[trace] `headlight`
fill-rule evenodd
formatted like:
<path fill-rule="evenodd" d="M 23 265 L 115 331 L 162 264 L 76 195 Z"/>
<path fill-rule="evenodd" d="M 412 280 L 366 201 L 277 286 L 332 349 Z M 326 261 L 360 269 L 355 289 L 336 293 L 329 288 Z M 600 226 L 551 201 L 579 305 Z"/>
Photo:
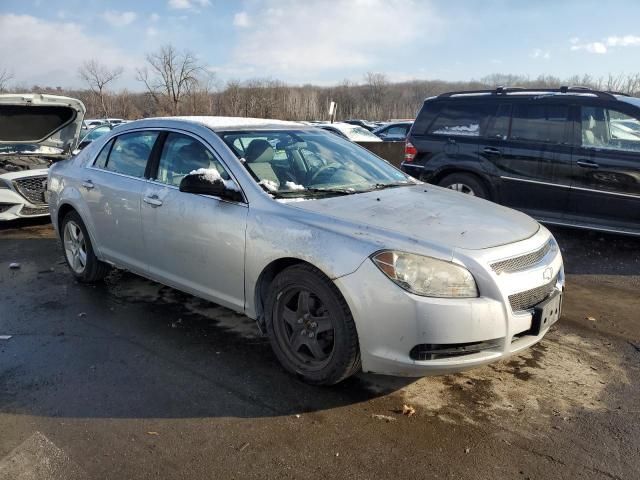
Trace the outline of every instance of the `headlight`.
<path fill-rule="evenodd" d="M 404 289 L 412 293 L 423 296 L 446 298 L 471 298 L 478 297 L 478 291 L 476 283 L 471 273 L 466 269 L 458 265 L 429 257 L 404 252 L 384 251 L 374 255 L 372 259 L 379 269 L 395 283 Z"/>

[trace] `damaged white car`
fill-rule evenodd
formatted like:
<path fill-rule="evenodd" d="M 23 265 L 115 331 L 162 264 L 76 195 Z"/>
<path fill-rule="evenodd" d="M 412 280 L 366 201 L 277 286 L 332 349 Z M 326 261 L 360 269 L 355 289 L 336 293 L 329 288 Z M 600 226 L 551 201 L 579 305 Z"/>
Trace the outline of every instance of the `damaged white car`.
<path fill-rule="evenodd" d="M 79 100 L 60 96 L 37 94 L 0 94 L 0 221 L 34 217 L 49 216 L 49 211 L 45 197 L 48 169 L 51 164 L 69 157 L 78 140 L 86 108 Z"/>
<path fill-rule="evenodd" d="M 359 371 L 414 376 L 451 372 L 488 363 L 518 352 L 538 342 L 560 316 L 564 274 L 560 250 L 550 232 L 528 216 L 487 201 L 417 182 L 364 148 L 323 130 L 296 123 L 244 118 L 188 117 L 141 120 L 124 125 L 92 143 L 74 159 L 54 164 L 49 175 L 50 209 L 71 273 L 82 282 L 99 281 L 114 265 L 243 313 L 259 322 L 283 367 L 313 384 L 334 384 Z"/>

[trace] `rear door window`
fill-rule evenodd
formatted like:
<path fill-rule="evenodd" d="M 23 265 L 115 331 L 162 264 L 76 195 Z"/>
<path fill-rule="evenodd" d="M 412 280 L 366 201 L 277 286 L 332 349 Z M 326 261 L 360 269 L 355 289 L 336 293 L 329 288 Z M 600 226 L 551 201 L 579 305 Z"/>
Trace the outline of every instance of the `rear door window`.
<path fill-rule="evenodd" d="M 457 136 L 480 137 L 486 134 L 485 130 L 490 118 L 496 110 L 496 105 L 486 102 L 470 102 L 456 101 L 450 103 L 443 108 L 427 132 L 432 135 Z"/>
<path fill-rule="evenodd" d="M 143 178 L 148 160 L 155 142 L 158 136 L 158 132 L 143 131 L 124 134 L 116 137 L 115 142 L 112 147 L 105 166 L 105 170 L 135 177 Z"/>
<path fill-rule="evenodd" d="M 565 105 L 537 104 L 515 104 L 513 107 L 513 113 L 512 117 L 510 139 L 514 140 L 553 144 L 559 144 L 565 142 L 565 133 L 570 126 L 569 115 L 569 107 Z"/>

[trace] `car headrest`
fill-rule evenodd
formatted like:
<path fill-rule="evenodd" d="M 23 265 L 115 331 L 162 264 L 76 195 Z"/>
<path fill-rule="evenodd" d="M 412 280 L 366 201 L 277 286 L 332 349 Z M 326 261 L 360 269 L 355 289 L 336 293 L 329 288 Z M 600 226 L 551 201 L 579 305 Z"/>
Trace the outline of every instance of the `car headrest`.
<path fill-rule="evenodd" d="M 182 146 L 176 153 L 176 160 L 174 170 L 175 173 L 188 174 L 192 171 L 201 168 L 210 168 L 210 161 L 203 147 L 194 143 L 193 143 Z"/>
<path fill-rule="evenodd" d="M 588 121 L 588 129 L 594 129 L 596 126 L 596 122 L 595 118 L 591 115 L 590 114 Z"/>
<path fill-rule="evenodd" d="M 275 152 L 273 148 L 269 142 L 263 139 L 253 139 L 251 142 L 245 152 L 245 160 L 249 163 L 261 163 L 270 162 L 273 160 Z"/>

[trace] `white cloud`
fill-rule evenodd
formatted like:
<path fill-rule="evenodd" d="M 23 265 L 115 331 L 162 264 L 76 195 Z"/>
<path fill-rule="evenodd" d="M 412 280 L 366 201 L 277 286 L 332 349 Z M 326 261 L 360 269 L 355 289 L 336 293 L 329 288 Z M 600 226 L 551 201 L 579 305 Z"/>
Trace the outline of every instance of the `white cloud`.
<path fill-rule="evenodd" d="M 44 20 L 28 15 L 0 14 L 0 45 L 13 45 L 21 48 L 3 48 L 2 63 L 11 67 L 17 84 L 24 84 L 30 86 L 34 84 L 53 86 L 78 86 L 81 82 L 78 77 L 77 70 L 82 61 L 94 58 L 109 67 L 122 67 L 126 70 L 123 81 L 127 81 L 127 76 L 132 77 L 135 67 L 143 61 L 133 57 L 129 54 L 114 47 L 113 42 L 108 39 L 99 39 L 86 34 L 82 26 L 73 22 L 51 21 Z"/>
<path fill-rule="evenodd" d="M 148 27 L 146 30 L 146 35 L 149 37 L 154 37 L 158 35 L 158 31 L 156 28 L 152 27 Z"/>
<path fill-rule="evenodd" d="M 541 59 L 546 60 L 550 59 L 551 55 L 549 51 L 546 51 L 539 48 L 535 48 L 530 54 L 530 58 L 537 59 Z"/>
<path fill-rule="evenodd" d="M 160 15 L 154 12 L 149 16 L 149 20 L 152 22 L 156 22 L 160 19 Z"/>
<path fill-rule="evenodd" d="M 418 42 L 425 47 L 436 42 L 443 33 L 443 21 L 435 13 L 428 0 L 332 0 L 329 15 L 326 0 L 308 0 L 303 3 L 293 0 L 257 0 L 252 6 L 252 17 L 261 19 L 239 37 L 233 53 L 231 68 L 254 67 L 265 76 L 273 75 L 279 78 L 299 79 L 303 80 L 319 73 L 330 70 L 347 69 L 363 71 L 376 68 L 382 58 L 388 55 L 394 55 L 414 42 Z"/>
<path fill-rule="evenodd" d="M 607 37 L 606 42 L 607 46 L 612 47 L 621 47 L 636 46 L 640 46 L 640 36 L 628 35 L 620 37 L 616 36 Z"/>
<path fill-rule="evenodd" d="M 102 14 L 103 18 L 111 25 L 115 27 L 122 27 L 130 24 L 135 20 L 137 16 L 135 12 L 129 11 L 124 12 L 112 11 L 107 11 Z"/>
<path fill-rule="evenodd" d="M 251 24 L 250 18 L 246 12 L 242 11 L 235 14 L 233 20 L 233 25 L 239 27 L 244 28 L 250 26 Z"/>
<path fill-rule="evenodd" d="M 202 7 L 206 7 L 210 5 L 210 0 L 168 0 L 168 7 L 171 9 L 191 9 L 197 7 L 197 6 Z"/>
<path fill-rule="evenodd" d="M 630 35 L 626 35 L 624 36 L 611 36 L 601 41 L 582 43 L 581 44 L 578 38 L 574 38 L 570 39 L 571 47 L 569 48 L 573 51 L 578 51 L 583 50 L 589 53 L 600 54 L 605 54 L 609 52 L 611 48 L 622 47 L 631 47 L 640 46 L 640 36 Z"/>

